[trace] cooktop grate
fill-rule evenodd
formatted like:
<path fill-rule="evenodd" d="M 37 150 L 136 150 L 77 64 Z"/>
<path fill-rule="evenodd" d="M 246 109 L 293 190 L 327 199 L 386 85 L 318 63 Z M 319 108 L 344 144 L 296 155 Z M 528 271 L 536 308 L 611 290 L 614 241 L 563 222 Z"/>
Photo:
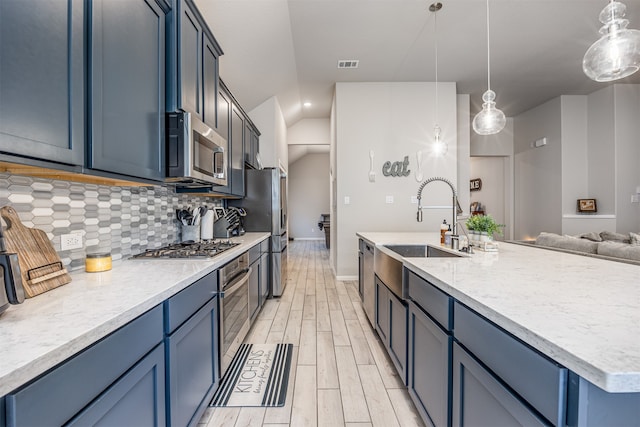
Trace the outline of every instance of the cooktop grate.
<path fill-rule="evenodd" d="M 199 242 L 184 242 L 171 244 L 160 248 L 148 249 L 145 252 L 132 256 L 132 258 L 210 258 L 223 252 L 240 244 L 226 240 L 206 240 Z"/>

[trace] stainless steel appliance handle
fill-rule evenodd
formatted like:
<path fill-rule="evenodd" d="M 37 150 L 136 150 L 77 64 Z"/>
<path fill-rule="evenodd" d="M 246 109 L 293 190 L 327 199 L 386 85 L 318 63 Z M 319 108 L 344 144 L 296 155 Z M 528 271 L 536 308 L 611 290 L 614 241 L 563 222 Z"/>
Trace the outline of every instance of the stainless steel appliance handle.
<path fill-rule="evenodd" d="M 225 298 L 225 296 L 230 296 L 241 288 L 244 284 L 244 283 L 248 281 L 250 276 L 252 272 L 253 267 L 248 267 L 250 268 L 244 269 L 245 273 L 238 278 L 235 282 L 228 290 L 224 290 L 220 292 L 220 298 Z"/>

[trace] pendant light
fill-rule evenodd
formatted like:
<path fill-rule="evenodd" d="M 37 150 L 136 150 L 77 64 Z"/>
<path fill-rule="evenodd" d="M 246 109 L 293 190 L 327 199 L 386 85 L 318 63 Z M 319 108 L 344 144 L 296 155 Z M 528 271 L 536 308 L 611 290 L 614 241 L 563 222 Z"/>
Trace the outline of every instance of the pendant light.
<path fill-rule="evenodd" d="M 448 144 L 441 139 L 441 129 L 438 124 L 438 50 L 437 27 L 437 13 L 442 7 L 442 3 L 438 2 L 430 5 L 429 10 L 434 13 L 434 30 L 435 52 L 435 123 L 434 130 L 433 153 L 438 156 L 444 156 L 448 150 Z"/>
<path fill-rule="evenodd" d="M 591 79 L 600 82 L 606 82 L 620 79 L 635 73 L 640 67 L 640 31 L 626 28 L 629 21 L 624 19 L 626 7 L 623 3 L 613 0 L 603 8 L 598 18 L 603 25 L 599 31 L 602 37 L 590 46 L 583 59 L 583 71 Z"/>
<path fill-rule="evenodd" d="M 487 90 L 482 96 L 483 102 L 483 108 L 474 118 L 472 124 L 474 131 L 481 135 L 489 135 L 499 133 L 505 126 L 506 120 L 504 113 L 495 107 L 495 100 L 496 94 L 490 88 L 490 34 L 489 11 L 489 0 L 486 0 L 486 7 L 487 29 L 487 75 L 488 79 Z"/>

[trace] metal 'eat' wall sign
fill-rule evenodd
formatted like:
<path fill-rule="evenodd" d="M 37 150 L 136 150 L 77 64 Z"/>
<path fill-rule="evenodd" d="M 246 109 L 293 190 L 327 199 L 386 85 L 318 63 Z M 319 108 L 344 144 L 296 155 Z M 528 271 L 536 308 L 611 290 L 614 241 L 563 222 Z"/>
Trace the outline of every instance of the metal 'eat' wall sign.
<path fill-rule="evenodd" d="M 382 168 L 382 172 L 384 176 L 403 177 L 409 176 L 411 171 L 408 169 L 409 163 L 409 159 L 407 155 L 402 162 L 398 161 L 393 162 L 387 161 L 383 164 Z"/>

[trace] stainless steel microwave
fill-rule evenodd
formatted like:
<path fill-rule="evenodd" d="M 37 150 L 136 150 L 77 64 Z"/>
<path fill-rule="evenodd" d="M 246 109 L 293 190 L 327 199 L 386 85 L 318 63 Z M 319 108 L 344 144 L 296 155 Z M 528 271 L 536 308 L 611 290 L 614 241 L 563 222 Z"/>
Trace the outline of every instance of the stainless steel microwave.
<path fill-rule="evenodd" d="M 195 188 L 227 185 L 227 140 L 208 126 L 196 116 L 188 112 L 167 112 L 166 124 L 167 138 L 166 150 L 167 172 L 165 181 L 182 187 Z"/>

